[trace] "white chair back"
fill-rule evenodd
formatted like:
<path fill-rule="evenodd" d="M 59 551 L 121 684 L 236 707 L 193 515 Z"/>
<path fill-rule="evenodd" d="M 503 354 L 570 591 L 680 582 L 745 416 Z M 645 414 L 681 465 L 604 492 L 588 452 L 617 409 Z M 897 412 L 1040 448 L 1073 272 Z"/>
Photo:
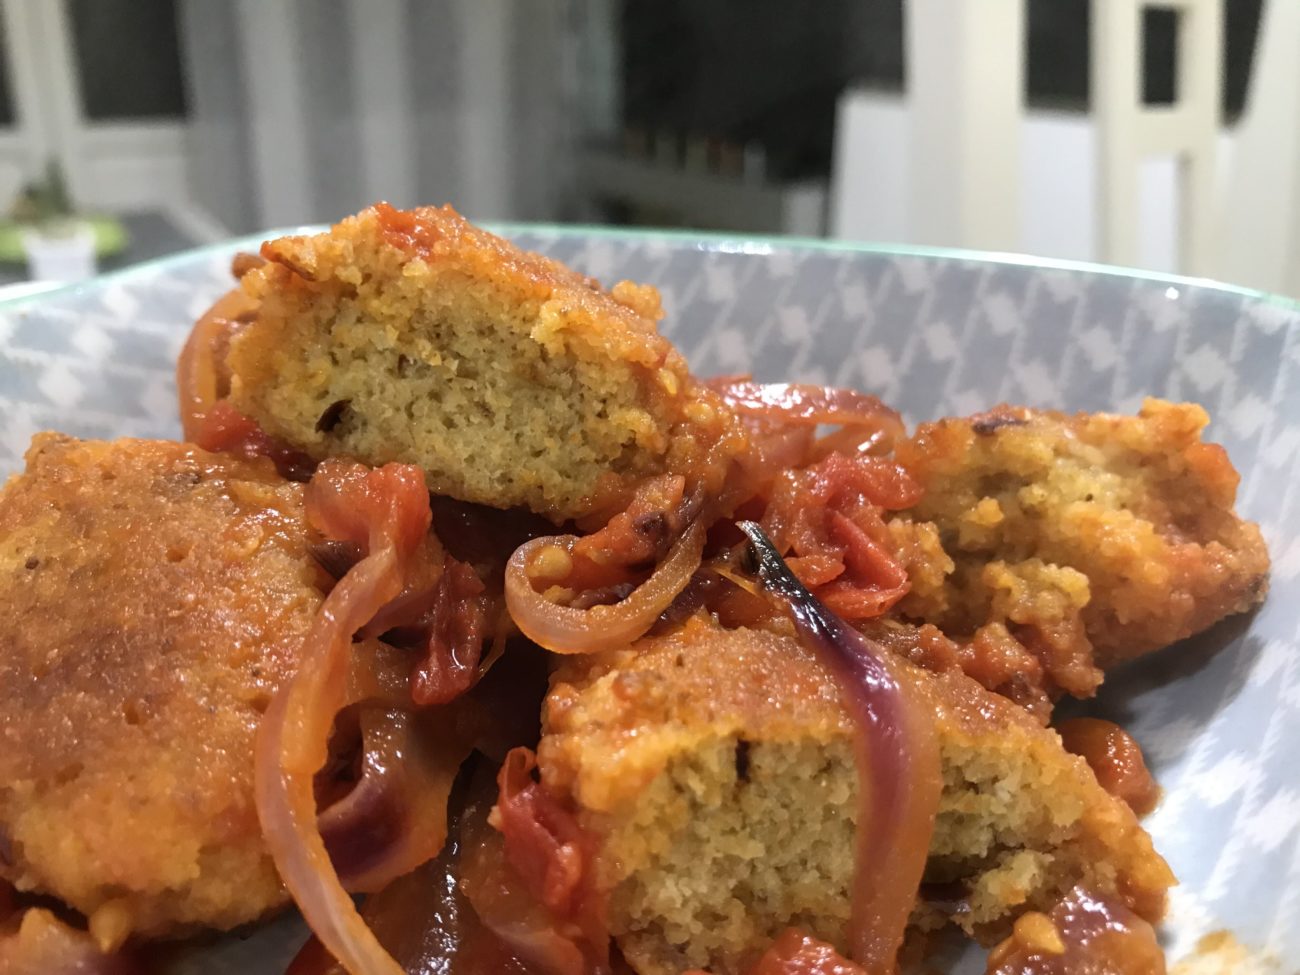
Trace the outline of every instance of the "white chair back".
<path fill-rule="evenodd" d="M 1176 103 L 1149 107 L 1142 102 L 1142 12 L 1149 4 L 1139 0 L 1091 0 L 1091 101 L 1098 136 L 1097 197 L 1099 260 L 1132 267 L 1141 264 L 1139 174 L 1143 159 L 1167 154 L 1178 159 L 1178 270 L 1195 275 L 1213 274 L 1215 258 L 1215 171 L 1222 85 L 1223 0 L 1163 0 L 1158 6 L 1177 10 Z"/>
<path fill-rule="evenodd" d="M 1238 123 L 1231 158 L 1225 161 L 1228 174 L 1219 197 L 1218 244 L 1212 276 L 1263 290 L 1300 297 L 1300 3 L 1295 0 L 1266 0 L 1263 7 L 1245 113 Z"/>
<path fill-rule="evenodd" d="M 910 119 L 911 236 L 928 244 L 1001 250 L 1016 250 L 1020 236 L 1020 178 L 1025 0 L 908 0 L 905 21 L 908 107 Z"/>

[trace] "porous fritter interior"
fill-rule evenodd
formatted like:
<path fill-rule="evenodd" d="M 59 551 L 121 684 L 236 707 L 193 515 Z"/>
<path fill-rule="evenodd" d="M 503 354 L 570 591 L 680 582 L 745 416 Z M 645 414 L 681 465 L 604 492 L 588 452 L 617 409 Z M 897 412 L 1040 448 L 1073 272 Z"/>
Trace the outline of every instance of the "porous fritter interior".
<path fill-rule="evenodd" d="M 576 802 L 586 826 L 604 839 L 602 869 L 612 890 L 610 918 L 618 944 L 639 972 L 662 975 L 700 966 L 716 972 L 741 972 L 783 928 L 795 924 L 843 947 L 852 869 L 857 780 L 850 749 L 851 728 L 832 680 L 793 637 L 743 630 L 723 631 L 697 617 L 671 636 L 642 640 L 629 650 L 566 663 L 556 675 L 546 706 L 539 757 L 545 784 Z M 1084 761 L 1063 751 L 1058 738 L 1014 704 L 985 690 L 958 672 L 937 675 L 903 664 L 906 677 L 934 709 L 945 782 L 920 901 L 912 919 L 917 928 L 935 927 L 948 918 L 980 939 L 996 938 L 1022 909 L 1050 907 L 1055 897 L 1080 882 L 1103 894 L 1119 891 L 1149 917 L 1159 916 L 1172 875 L 1129 809 L 1102 790 Z"/>
<path fill-rule="evenodd" d="M 38 435 L 27 456 L 27 472 L 11 479 L 0 498 L 0 717 L 0 875 L 22 890 L 50 894 L 85 913 L 100 943 L 115 944 L 130 931 L 154 937 L 202 927 L 228 928 L 255 919 L 288 899 L 262 840 L 252 792 L 254 734 L 275 689 L 293 672 L 305 632 L 321 600 L 306 542 L 301 486 L 281 480 L 268 461 L 246 462 L 175 443 L 143 441 L 83 442 L 59 435 Z"/>
<path fill-rule="evenodd" d="M 893 527 L 913 588 L 897 609 L 903 618 L 934 624 L 951 637 L 969 638 L 991 625 L 1011 634 L 1044 661 L 1054 686 L 1078 695 L 1090 695 L 1100 681 L 1102 668 L 1175 642 L 1262 601 L 1267 589 L 1268 554 L 1257 526 L 1238 517 L 1233 509 L 1239 477 L 1221 446 L 1201 441 L 1208 417 L 1200 406 L 1151 400 L 1134 416 L 1059 413 L 1004 406 L 979 416 L 926 423 L 897 447 L 897 457 L 926 489 L 920 504 L 896 518 Z"/>
<path fill-rule="evenodd" d="M 256 319 L 234 340 L 228 357 L 235 405 L 273 435 L 314 456 L 351 455 L 373 465 L 395 460 L 422 466 L 433 492 L 501 507 L 525 505 L 558 519 L 583 515 L 641 475 L 685 468 L 702 449 L 700 428 L 722 423 L 717 398 L 695 386 L 680 355 L 655 330 L 661 311 L 656 291 L 624 282 L 609 292 L 552 260 L 527 252 L 472 226 L 447 207 L 400 212 L 382 205 L 345 220 L 323 235 L 275 240 L 262 249 L 269 263 L 243 277 L 242 285 L 261 304 Z"/>

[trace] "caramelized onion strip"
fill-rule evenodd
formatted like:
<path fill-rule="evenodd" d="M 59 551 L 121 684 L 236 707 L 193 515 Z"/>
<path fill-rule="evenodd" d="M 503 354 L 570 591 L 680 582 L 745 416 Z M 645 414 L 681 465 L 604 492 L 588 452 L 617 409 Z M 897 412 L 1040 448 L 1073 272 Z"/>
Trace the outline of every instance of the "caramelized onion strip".
<path fill-rule="evenodd" d="M 858 815 L 855 832 L 855 864 L 850 931 L 853 959 L 873 975 L 892 975 L 928 854 L 941 788 L 941 780 L 932 704 L 899 678 L 897 664 L 888 653 L 828 611 L 795 577 L 763 530 L 752 521 L 738 524 L 749 539 L 762 589 L 784 604 L 802 641 L 834 676 L 855 729 L 853 742 L 858 776 Z"/>
<path fill-rule="evenodd" d="M 898 413 L 876 397 L 855 390 L 807 384 L 757 383 L 747 378 L 721 377 L 706 382 L 733 409 L 744 414 L 777 418 L 790 423 L 882 426 L 902 431 L 902 423 Z"/>
<path fill-rule="evenodd" d="M 485 926 L 466 896 L 463 863 L 467 847 L 478 833 L 494 836 L 498 851 L 502 840 L 485 823 L 496 794 L 492 777 L 484 766 L 471 778 L 467 801 L 451 825 L 451 838 L 436 857 L 366 898 L 359 911 L 385 948 L 409 972 L 466 975 L 535 975 L 555 971 L 555 966 L 538 968 L 517 958 L 506 943 Z M 344 975 L 343 971 L 315 937 L 307 942 L 286 971 L 286 975 Z M 478 888 L 502 883 L 508 866 L 499 858 L 485 865 L 487 876 L 477 876 Z M 469 822 L 478 823 L 477 834 L 470 833 Z M 572 946 L 559 957 L 563 961 L 572 954 Z"/>
<path fill-rule="evenodd" d="M 593 968 L 579 944 L 580 934 L 572 925 L 559 920 L 523 889 L 506 858 L 501 834 L 485 826 L 466 832 L 461 861 L 461 889 L 472 908 L 478 922 L 515 956 L 522 960 L 527 970 L 546 975 L 594 975 Z"/>
<path fill-rule="evenodd" d="M 375 892 L 438 854 L 447 836 L 447 801 L 458 770 L 471 749 L 469 741 L 456 734 L 454 714 L 414 714 L 403 709 L 364 708 L 360 718 L 363 746 L 361 780 L 344 796 L 318 815 L 319 830 L 341 883 L 351 892 Z"/>
<path fill-rule="evenodd" d="M 176 375 L 181 423 L 185 440 L 195 442 L 205 416 L 215 403 L 226 394 L 218 354 L 241 319 L 256 309 L 256 302 L 237 288 L 225 295 L 199 319 L 189 336 L 178 359 Z"/>
<path fill-rule="evenodd" d="M 498 775 L 499 795 L 491 817 L 498 829 L 489 828 L 488 821 L 471 817 L 465 821 L 462 888 L 483 924 L 518 956 L 549 975 L 606 975 L 609 971 L 609 935 L 602 896 L 595 887 L 593 846 L 573 815 L 532 777 L 536 757 L 526 748 L 514 748 L 507 756 Z"/>
<path fill-rule="evenodd" d="M 393 464 L 375 471 L 339 462 L 327 462 L 307 488 L 308 516 L 316 526 L 338 540 L 364 544 L 368 554 L 350 569 L 325 598 L 307 635 L 296 675 L 278 691 L 259 728 L 255 764 L 256 803 L 263 833 L 278 870 L 303 915 L 326 949 L 350 971 L 367 975 L 402 975 L 402 971 L 361 918 L 331 863 L 319 826 L 313 779 L 325 762 L 333 718 L 347 699 L 352 636 L 404 588 L 404 565 L 428 529 L 430 516 L 426 486 L 418 469 Z"/>
<path fill-rule="evenodd" d="M 524 543 L 514 552 L 507 565 L 505 579 L 506 602 L 514 622 L 525 636 L 551 652 L 567 654 L 593 652 L 605 647 L 627 644 L 646 633 L 675 597 L 684 590 L 700 564 L 707 533 L 706 519 L 697 518 L 679 538 L 649 577 L 620 602 L 580 609 L 555 602 L 535 588 L 534 576 L 550 557 L 567 559 L 578 539 L 575 535 L 542 537 Z"/>

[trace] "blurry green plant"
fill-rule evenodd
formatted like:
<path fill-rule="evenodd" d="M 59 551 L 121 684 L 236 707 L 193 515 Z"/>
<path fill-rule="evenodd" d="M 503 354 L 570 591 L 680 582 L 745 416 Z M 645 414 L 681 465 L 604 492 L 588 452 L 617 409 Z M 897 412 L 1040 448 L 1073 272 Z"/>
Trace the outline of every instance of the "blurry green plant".
<path fill-rule="evenodd" d="M 71 236 L 81 223 L 71 199 L 61 165 L 55 160 L 49 160 L 42 178 L 28 183 L 20 190 L 11 207 L 10 216 L 15 223 L 34 229 L 47 236 Z"/>
<path fill-rule="evenodd" d="M 72 200 L 61 165 L 54 159 L 47 163 L 41 178 L 30 181 L 19 191 L 4 218 L 0 220 L 0 264 L 22 264 L 28 259 L 24 240 L 33 236 L 48 238 L 72 238 L 88 229 L 93 236 L 95 253 L 100 259 L 123 252 L 128 242 L 126 228 L 120 219 L 112 216 L 79 211 Z"/>

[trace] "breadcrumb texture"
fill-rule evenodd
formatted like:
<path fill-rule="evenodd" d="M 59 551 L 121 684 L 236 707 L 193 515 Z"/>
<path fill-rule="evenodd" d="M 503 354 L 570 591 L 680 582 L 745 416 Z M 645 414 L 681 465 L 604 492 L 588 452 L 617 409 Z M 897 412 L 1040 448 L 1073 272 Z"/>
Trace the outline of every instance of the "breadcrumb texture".
<path fill-rule="evenodd" d="M 780 931 L 793 924 L 845 949 L 857 787 L 850 742 L 851 727 L 831 678 L 791 636 L 744 630 L 723 631 L 697 617 L 671 635 L 643 640 L 628 650 L 566 661 L 552 680 L 539 755 L 545 785 L 576 802 L 586 827 L 603 838 L 602 878 L 612 888 L 610 922 L 623 952 L 642 975 L 672 975 L 696 966 L 723 973 L 741 973 Z M 949 919 L 982 940 L 997 939 L 1022 910 L 1046 908 L 1078 882 L 1100 893 L 1119 893 L 1149 919 L 1160 916 L 1172 875 L 1129 809 L 1101 789 L 1084 761 L 1064 752 L 1056 735 L 1014 704 L 988 692 L 958 671 L 939 675 L 903 663 L 904 673 L 918 699 L 931 702 L 940 742 L 944 786 L 922 894 L 912 917 L 917 929 L 935 928 Z"/>
<path fill-rule="evenodd" d="M 89 916 L 92 932 L 102 944 L 116 944 L 130 933 L 163 937 L 199 927 L 229 928 L 256 918 L 288 900 L 261 837 L 253 796 L 253 748 L 258 721 L 276 688 L 292 673 L 307 627 L 321 599 L 306 546 L 301 487 L 281 480 L 269 463 L 220 457 L 181 444 L 148 441 L 84 442 L 51 433 L 35 438 L 23 473 L 12 478 L 0 496 L 0 876 L 22 890 L 53 895 Z"/>
<path fill-rule="evenodd" d="M 1233 512 L 1239 477 L 1221 446 L 1201 440 L 1209 418 L 1200 406 L 1148 399 L 1137 416 L 1056 413 L 1006 406 L 978 416 L 926 424 L 898 447 L 897 457 L 926 489 L 924 499 L 892 525 L 914 587 L 898 608 L 902 616 L 934 624 L 952 637 L 968 637 L 990 625 L 1007 629 L 1044 660 L 1056 686 L 1075 694 L 1089 695 L 1101 679 L 1100 669 L 1190 636 L 1226 616 L 1252 608 L 1266 595 L 1269 558 L 1259 528 Z"/>
<path fill-rule="evenodd" d="M 343 221 L 324 234 L 273 240 L 262 247 L 268 264 L 243 276 L 242 287 L 261 304 L 259 314 L 234 340 L 228 355 L 234 403 L 268 432 L 317 458 L 348 454 L 373 465 L 395 460 L 422 466 L 433 492 L 500 507 L 523 505 L 559 520 L 610 507 L 640 477 L 668 470 L 682 474 L 696 465 L 730 422 L 718 399 L 693 381 L 680 354 L 656 330 L 662 311 L 656 290 L 624 281 L 606 292 L 596 282 L 469 224 L 449 207 L 397 211 L 382 204 Z"/>

